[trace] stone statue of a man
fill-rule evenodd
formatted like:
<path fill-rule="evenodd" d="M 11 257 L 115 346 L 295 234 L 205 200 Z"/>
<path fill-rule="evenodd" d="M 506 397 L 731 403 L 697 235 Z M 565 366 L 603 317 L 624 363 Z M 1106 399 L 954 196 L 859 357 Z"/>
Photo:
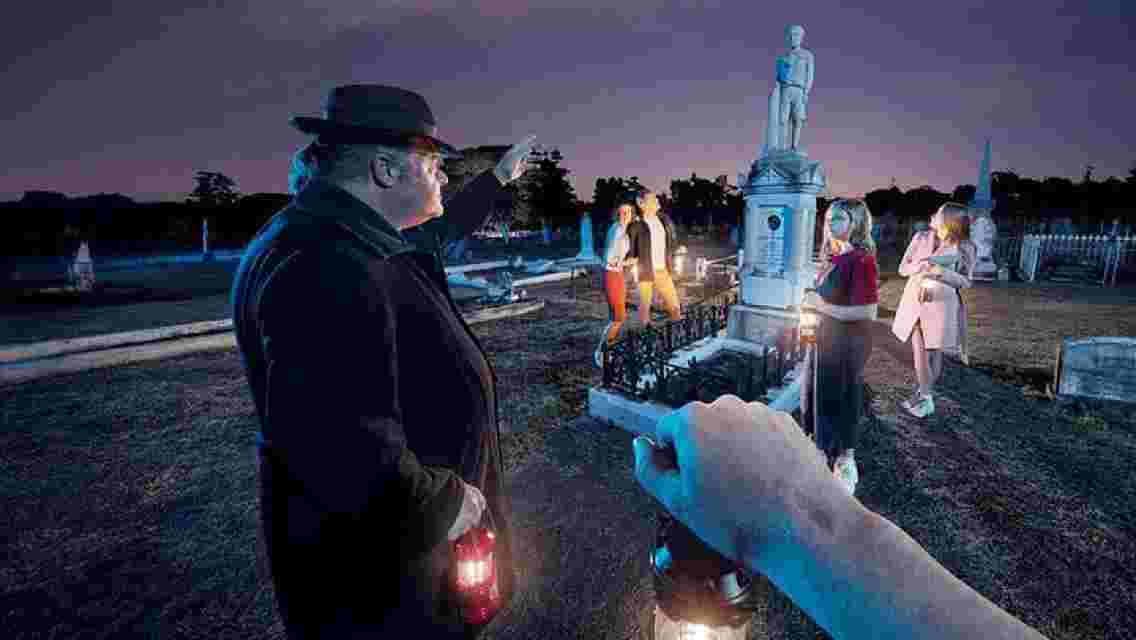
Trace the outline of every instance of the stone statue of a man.
<path fill-rule="evenodd" d="M 789 50 L 776 59 L 776 81 L 771 93 L 769 103 L 770 112 L 767 135 L 766 152 L 778 150 L 799 150 L 801 135 L 807 116 L 807 104 L 814 78 L 815 66 L 813 53 L 801 47 L 805 31 L 801 25 L 791 25 L 786 30 L 786 39 Z"/>

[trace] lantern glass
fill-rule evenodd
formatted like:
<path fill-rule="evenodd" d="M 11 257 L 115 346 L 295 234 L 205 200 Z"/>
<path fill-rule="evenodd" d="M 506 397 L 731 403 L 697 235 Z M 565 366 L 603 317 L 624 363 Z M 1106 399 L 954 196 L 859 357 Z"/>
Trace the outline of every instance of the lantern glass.
<path fill-rule="evenodd" d="M 656 606 L 654 618 L 654 640 L 745 640 L 748 636 L 750 626 L 748 622 L 738 627 L 720 626 L 714 626 L 673 619 L 667 616 L 661 607 Z"/>
<path fill-rule="evenodd" d="M 460 560 L 457 564 L 457 580 L 460 587 L 467 588 L 474 587 L 482 584 L 489 580 L 491 576 L 492 560 L 493 562 L 492 553 L 487 558 Z"/>

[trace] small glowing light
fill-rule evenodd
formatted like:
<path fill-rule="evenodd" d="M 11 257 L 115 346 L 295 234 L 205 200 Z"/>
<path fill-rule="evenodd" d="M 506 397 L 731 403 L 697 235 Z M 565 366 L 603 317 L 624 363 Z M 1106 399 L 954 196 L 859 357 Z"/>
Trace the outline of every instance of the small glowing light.
<path fill-rule="evenodd" d="M 680 636 L 681 640 L 714 640 L 714 631 L 709 627 L 705 625 L 692 623 L 682 622 L 680 625 Z"/>
<path fill-rule="evenodd" d="M 811 307 L 806 306 L 801 309 L 799 324 L 800 339 L 802 343 L 811 344 L 816 342 L 816 336 L 819 323 L 819 314 Z"/>
<path fill-rule="evenodd" d="M 468 588 L 479 585 L 487 581 L 491 576 L 491 571 L 492 555 L 489 558 L 476 560 L 463 560 L 458 562 L 457 573 L 457 578 L 459 586 Z"/>

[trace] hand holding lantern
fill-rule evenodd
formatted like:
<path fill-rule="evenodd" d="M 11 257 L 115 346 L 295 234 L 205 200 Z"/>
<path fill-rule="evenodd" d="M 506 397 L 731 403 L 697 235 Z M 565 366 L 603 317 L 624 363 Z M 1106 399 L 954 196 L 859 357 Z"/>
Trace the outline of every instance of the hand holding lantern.
<path fill-rule="evenodd" d="M 457 596 L 463 620 L 469 624 L 478 625 L 485 624 L 495 616 L 502 606 L 502 598 L 499 587 L 496 557 L 496 537 L 491 527 L 480 525 L 472 528 L 458 539 L 454 546 L 454 563 L 452 572 Z"/>

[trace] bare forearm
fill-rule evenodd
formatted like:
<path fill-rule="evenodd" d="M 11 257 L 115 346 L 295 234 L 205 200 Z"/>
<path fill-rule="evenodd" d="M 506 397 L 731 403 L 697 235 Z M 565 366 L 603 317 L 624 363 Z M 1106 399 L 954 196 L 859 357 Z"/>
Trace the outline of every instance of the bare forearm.
<path fill-rule="evenodd" d="M 766 562 L 765 575 L 836 639 L 881 638 L 933 638 L 941 640 L 980 638 L 1005 639 L 1044 639 L 1041 634 L 1024 624 L 957 579 L 899 527 L 855 502 L 839 517 L 827 520 L 827 526 L 811 526 L 804 534 L 799 551 L 786 554 L 793 557 Z"/>

